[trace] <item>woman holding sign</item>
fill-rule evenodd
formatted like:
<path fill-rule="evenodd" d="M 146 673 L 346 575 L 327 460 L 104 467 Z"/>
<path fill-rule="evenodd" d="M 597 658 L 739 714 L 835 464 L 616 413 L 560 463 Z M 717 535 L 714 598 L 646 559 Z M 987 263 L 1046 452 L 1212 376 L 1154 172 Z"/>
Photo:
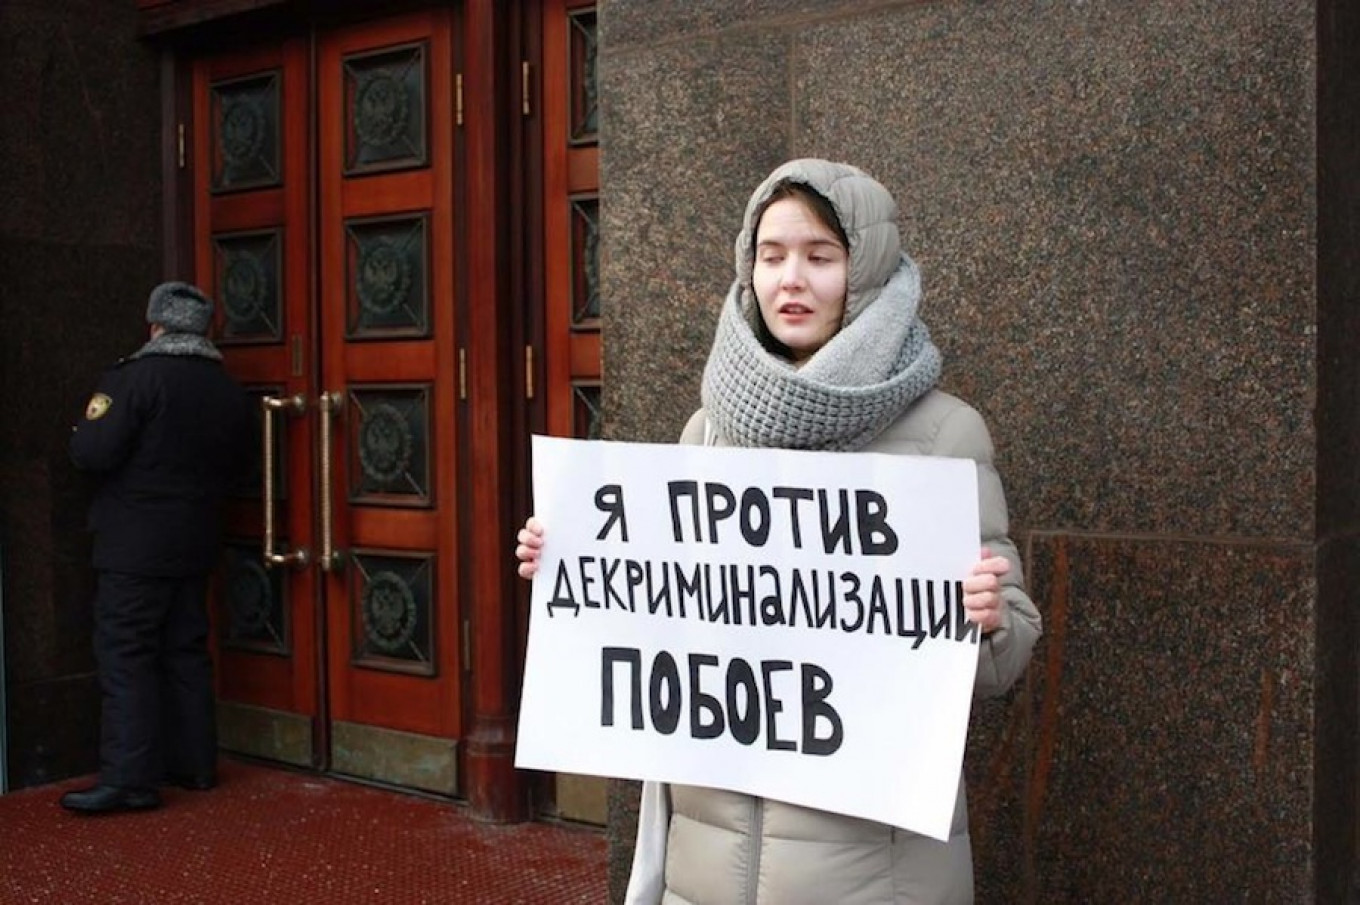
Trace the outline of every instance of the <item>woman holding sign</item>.
<path fill-rule="evenodd" d="M 916 265 L 901 247 L 893 198 L 881 184 L 849 165 L 805 158 L 777 168 L 752 194 L 736 244 L 736 278 L 724 304 L 702 383 L 703 408 L 685 426 L 681 443 L 791 449 L 856 451 L 969 458 L 977 462 L 983 553 L 963 584 L 965 612 L 983 631 L 974 697 L 1001 695 L 1023 674 L 1042 627 L 1039 614 L 1024 590 L 1018 553 L 1008 535 L 1007 509 L 986 424 L 974 408 L 936 388 L 942 360 L 918 314 L 920 279 Z M 637 844 L 627 899 L 629 905 L 864 905 L 884 903 L 969 903 L 974 897 L 966 800 L 961 783 L 947 843 L 874 822 L 724 790 L 647 782 L 643 788 Z M 519 574 L 527 578 L 537 573 L 544 527 L 532 517 L 518 535 Z"/>

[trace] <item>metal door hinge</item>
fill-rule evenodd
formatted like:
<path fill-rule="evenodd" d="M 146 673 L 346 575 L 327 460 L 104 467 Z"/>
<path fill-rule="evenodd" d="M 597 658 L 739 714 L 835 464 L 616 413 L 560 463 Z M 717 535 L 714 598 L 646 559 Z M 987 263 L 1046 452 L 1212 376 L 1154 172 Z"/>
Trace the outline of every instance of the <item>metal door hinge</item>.
<path fill-rule="evenodd" d="M 463 74 L 458 72 L 455 76 L 455 125 L 462 126 L 464 122 L 464 107 L 463 84 Z"/>
<path fill-rule="evenodd" d="M 534 348 L 530 345 L 525 345 L 525 398 L 532 401 L 535 397 L 534 360 Z"/>
<path fill-rule="evenodd" d="M 459 401 L 466 401 L 467 397 L 466 350 L 463 348 L 458 349 L 458 367 Z"/>
<path fill-rule="evenodd" d="M 522 116 L 527 117 L 532 116 L 532 67 L 531 63 L 527 61 L 523 61 L 521 66 L 522 83 L 521 87 L 522 99 Z"/>
<path fill-rule="evenodd" d="M 183 169 L 186 167 L 186 127 L 182 122 L 177 125 L 177 156 L 178 168 Z"/>
<path fill-rule="evenodd" d="M 462 666 L 465 671 L 470 671 L 471 667 L 471 638 L 470 621 L 465 618 L 462 623 L 462 653 L 463 661 Z"/>

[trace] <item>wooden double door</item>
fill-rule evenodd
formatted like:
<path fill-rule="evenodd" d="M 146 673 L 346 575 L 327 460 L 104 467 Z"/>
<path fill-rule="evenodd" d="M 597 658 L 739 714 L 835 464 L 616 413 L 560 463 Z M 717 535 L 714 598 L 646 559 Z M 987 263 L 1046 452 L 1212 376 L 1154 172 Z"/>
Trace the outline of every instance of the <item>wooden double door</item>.
<path fill-rule="evenodd" d="M 598 411 L 598 302 L 572 247 L 594 248 L 594 154 L 582 164 L 582 142 L 565 135 L 574 95 L 551 84 L 531 112 L 530 91 L 551 78 L 541 67 L 582 67 L 566 43 L 585 3 L 527 4 L 507 23 L 502 3 L 440 5 L 382 18 L 308 23 L 181 58 L 178 172 L 188 259 L 195 279 L 219 302 L 215 336 L 230 369 L 260 401 L 260 480 L 229 507 L 229 541 L 215 596 L 220 734 L 223 748 L 279 761 L 471 799 L 489 817 L 516 819 L 527 793 L 511 766 L 524 598 L 509 559 L 512 526 L 528 505 L 523 448 L 530 429 L 587 435 Z M 518 67 L 502 50 L 521 43 L 540 55 Z"/>

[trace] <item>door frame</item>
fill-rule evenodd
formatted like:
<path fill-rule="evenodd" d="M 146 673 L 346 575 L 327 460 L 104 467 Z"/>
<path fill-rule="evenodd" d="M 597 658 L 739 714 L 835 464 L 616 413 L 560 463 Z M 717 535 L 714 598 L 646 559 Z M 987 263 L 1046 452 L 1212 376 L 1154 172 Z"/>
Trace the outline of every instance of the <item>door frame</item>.
<path fill-rule="evenodd" d="M 529 777 L 513 765 L 524 623 L 519 615 L 526 592 L 512 570 L 513 530 L 527 508 L 528 432 L 539 416 L 525 410 L 529 377 L 522 354 L 542 309 L 541 279 L 523 265 L 536 258 L 531 237 L 542 214 L 524 213 L 522 202 L 534 199 L 536 176 L 526 164 L 526 131 L 513 112 L 521 109 L 523 35 L 535 4 L 472 0 L 456 3 L 394 3 L 389 0 L 351 0 L 326 17 L 273 0 L 221 4 L 206 0 L 141 0 L 143 33 L 162 51 L 164 273 L 167 278 L 195 280 L 193 175 L 184 148 L 193 148 L 193 97 L 190 61 L 196 56 L 250 41 L 264 20 L 276 32 L 313 29 L 395 15 L 411 8 L 452 5 L 460 21 L 461 44 L 453 48 L 453 68 L 461 78 L 463 118 L 454 128 L 455 157 L 465 162 L 455 177 L 455 196 L 462 199 L 454 225 L 457 247 L 463 250 L 455 292 L 459 336 L 466 340 L 457 360 L 459 393 L 456 413 L 459 469 L 458 519 L 459 597 L 464 603 L 463 736 L 458 747 L 462 792 L 476 817 L 508 823 L 531 817 Z M 324 698 L 315 738 L 328 738 Z"/>

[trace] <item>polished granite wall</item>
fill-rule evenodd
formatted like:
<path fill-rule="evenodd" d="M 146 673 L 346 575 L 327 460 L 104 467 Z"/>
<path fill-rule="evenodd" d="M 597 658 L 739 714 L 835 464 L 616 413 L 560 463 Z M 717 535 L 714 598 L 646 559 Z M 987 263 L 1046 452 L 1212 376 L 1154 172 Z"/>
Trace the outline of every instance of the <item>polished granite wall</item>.
<path fill-rule="evenodd" d="M 669 441 L 698 403 L 700 374 L 731 268 L 731 245 L 749 189 L 784 158 L 818 155 L 857 163 L 898 196 L 905 240 L 924 271 L 923 314 L 946 358 L 944 386 L 979 407 L 991 425 L 1031 583 L 1048 625 L 1026 684 L 1007 699 L 977 708 L 967 762 L 980 902 L 1341 901 L 1351 883 L 1356 840 L 1357 634 L 1348 577 L 1356 574 L 1360 507 L 1360 383 L 1355 365 L 1360 217 L 1357 62 L 1360 17 L 1342 0 L 1012 2 L 605 0 L 601 3 L 602 205 L 606 433 L 615 439 Z M 621 893 L 631 846 L 634 787 L 618 783 L 610 793 L 614 892 Z"/>
<path fill-rule="evenodd" d="M 66 441 L 100 371 L 144 340 L 144 299 L 160 273 L 160 151 L 158 58 L 136 39 L 135 5 L 107 0 L 4 0 L 0 5 L 0 101 L 6 116 L 0 131 L 0 439 L 0 550 L 8 707 L 8 781 L 15 788 L 92 769 L 98 736 L 98 703 L 90 644 L 92 591 L 84 519 L 88 489 L 67 462 Z"/>

